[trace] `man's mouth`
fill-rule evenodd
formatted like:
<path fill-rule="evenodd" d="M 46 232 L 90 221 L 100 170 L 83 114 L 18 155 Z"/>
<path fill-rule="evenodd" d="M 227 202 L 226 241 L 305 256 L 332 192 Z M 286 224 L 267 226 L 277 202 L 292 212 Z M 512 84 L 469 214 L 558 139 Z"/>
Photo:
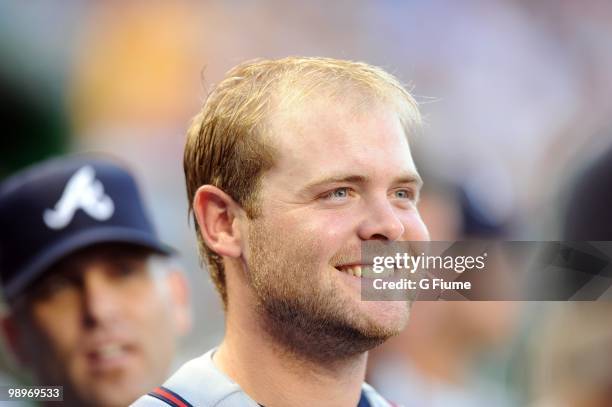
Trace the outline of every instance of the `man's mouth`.
<path fill-rule="evenodd" d="M 130 345 L 114 342 L 100 344 L 90 349 L 86 354 L 87 359 L 91 368 L 95 371 L 102 372 L 119 368 L 124 368 L 129 363 L 129 359 L 133 349 Z"/>
<path fill-rule="evenodd" d="M 123 346 L 118 344 L 109 344 L 100 347 L 91 353 L 93 356 L 99 359 L 110 359 L 114 358 L 119 357 L 125 353 L 125 350 Z"/>
<path fill-rule="evenodd" d="M 340 265 L 334 266 L 337 270 L 348 275 L 360 278 L 390 278 L 394 276 L 397 271 L 397 269 L 394 264 L 393 267 L 388 268 L 384 268 L 383 272 L 373 272 L 373 264 L 347 264 L 345 265 Z"/>
<path fill-rule="evenodd" d="M 349 275 L 361 278 L 362 276 L 362 269 L 366 267 L 365 265 L 357 264 L 353 264 L 349 265 L 346 265 L 336 266 L 336 269 L 340 271 Z"/>

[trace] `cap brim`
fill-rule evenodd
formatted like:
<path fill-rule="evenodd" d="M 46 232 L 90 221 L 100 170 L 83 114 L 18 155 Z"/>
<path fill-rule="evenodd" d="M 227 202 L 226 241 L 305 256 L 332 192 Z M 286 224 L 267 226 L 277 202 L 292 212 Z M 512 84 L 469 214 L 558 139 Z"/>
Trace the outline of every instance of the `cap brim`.
<path fill-rule="evenodd" d="M 44 274 L 48 268 L 63 258 L 77 251 L 93 245 L 104 243 L 122 243 L 131 244 L 143 247 L 164 255 L 171 255 L 177 253 L 175 249 L 161 242 L 149 234 L 138 230 L 112 226 L 102 226 L 94 229 L 85 230 L 71 235 L 70 237 L 57 242 L 47 248 L 22 269 L 14 279 L 6 284 L 4 291 L 5 296 L 8 301 L 13 299 L 32 282 Z"/>

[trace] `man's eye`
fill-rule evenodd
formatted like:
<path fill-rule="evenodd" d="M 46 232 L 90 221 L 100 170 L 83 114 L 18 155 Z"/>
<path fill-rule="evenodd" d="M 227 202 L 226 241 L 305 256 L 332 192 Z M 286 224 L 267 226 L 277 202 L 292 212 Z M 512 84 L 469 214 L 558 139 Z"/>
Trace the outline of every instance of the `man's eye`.
<path fill-rule="evenodd" d="M 328 193 L 324 196 L 325 199 L 334 200 L 340 200 L 348 198 L 350 193 L 349 192 L 349 188 L 345 187 L 341 187 L 333 190 Z"/>
<path fill-rule="evenodd" d="M 401 199 L 412 199 L 413 197 L 413 195 L 411 191 L 404 189 L 399 190 L 395 191 L 395 197 Z"/>
<path fill-rule="evenodd" d="M 43 300 L 51 298 L 51 297 L 67 290 L 75 287 L 79 283 L 73 279 L 66 276 L 55 276 L 40 283 L 31 290 L 28 295 L 33 300 Z"/>
<path fill-rule="evenodd" d="M 117 261 L 111 269 L 111 274 L 115 277 L 123 278 L 127 278 L 138 275 L 145 267 L 144 263 L 142 263 L 131 261 Z"/>

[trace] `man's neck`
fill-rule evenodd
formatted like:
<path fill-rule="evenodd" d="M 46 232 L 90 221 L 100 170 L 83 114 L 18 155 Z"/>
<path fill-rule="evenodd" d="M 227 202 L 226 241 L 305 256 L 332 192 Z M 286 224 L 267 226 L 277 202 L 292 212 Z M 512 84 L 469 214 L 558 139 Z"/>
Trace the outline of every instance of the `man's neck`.
<path fill-rule="evenodd" d="M 246 315 L 242 312 L 234 312 L 228 309 L 226 321 L 226 336 L 213 358 L 215 365 L 237 383 L 255 401 L 267 407 L 288 406 L 338 406 L 355 407 L 358 402 L 365 373 L 367 352 L 344 361 L 335 361 L 322 365 L 290 352 L 262 329 L 260 323 L 255 315 Z"/>

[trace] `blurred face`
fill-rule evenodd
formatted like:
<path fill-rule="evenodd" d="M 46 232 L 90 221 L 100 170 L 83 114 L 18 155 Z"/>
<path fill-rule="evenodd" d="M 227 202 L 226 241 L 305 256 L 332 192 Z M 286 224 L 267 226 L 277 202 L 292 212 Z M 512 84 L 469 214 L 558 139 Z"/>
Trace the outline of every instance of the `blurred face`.
<path fill-rule="evenodd" d="M 149 255 L 140 249 L 127 246 L 96 246 L 73 255 L 55 266 L 45 279 L 35 286 L 27 296 L 23 320 L 19 321 L 24 353 L 41 384 L 64 385 L 64 399 L 73 398 L 72 402 L 80 405 L 125 406 L 163 381 L 168 372 L 175 349 L 176 330 L 170 291 L 167 286 L 164 271 L 154 274 L 150 269 Z"/>
<path fill-rule="evenodd" d="M 383 106 L 372 106 L 356 111 L 325 100 L 314 100 L 305 107 L 279 113 L 273 119 L 272 140 L 279 152 L 278 163 L 263 177 L 260 194 L 261 215 L 250 222 L 245 254 L 252 286 L 259 301 L 259 310 L 268 331 L 292 351 L 320 361 L 331 361 L 362 353 L 400 331 L 408 318 L 407 302 L 361 302 L 360 297 L 361 278 L 353 275 L 361 260 L 360 243 L 369 240 L 428 240 L 428 233 L 418 213 L 416 204 L 420 182 L 401 123 L 394 111 Z"/>

